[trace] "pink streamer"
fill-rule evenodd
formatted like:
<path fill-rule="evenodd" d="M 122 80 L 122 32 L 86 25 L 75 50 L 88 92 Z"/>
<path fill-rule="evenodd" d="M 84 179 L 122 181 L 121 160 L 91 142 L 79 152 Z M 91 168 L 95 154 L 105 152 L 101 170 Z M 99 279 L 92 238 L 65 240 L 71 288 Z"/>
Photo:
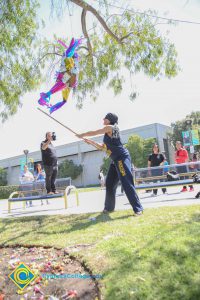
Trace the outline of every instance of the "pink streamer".
<path fill-rule="evenodd" d="M 65 48 L 69 48 L 67 46 L 63 41 L 59 40 L 57 42 Z"/>

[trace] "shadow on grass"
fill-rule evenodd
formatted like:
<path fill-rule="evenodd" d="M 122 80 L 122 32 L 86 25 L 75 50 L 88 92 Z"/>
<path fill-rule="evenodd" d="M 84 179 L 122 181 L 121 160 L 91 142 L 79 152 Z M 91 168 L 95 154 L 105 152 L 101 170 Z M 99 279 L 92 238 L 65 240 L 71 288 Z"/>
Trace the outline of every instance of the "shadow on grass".
<path fill-rule="evenodd" d="M 101 213 L 95 217 L 95 220 L 90 219 L 91 215 L 93 216 L 95 214 L 74 215 L 62 216 L 58 215 L 50 216 L 45 215 L 43 216 L 39 216 L 23 217 L 12 219 L 2 219 L 2 226 L 0 226 L 0 233 L 4 233 L 7 229 L 9 227 L 13 225 L 16 229 L 16 233 L 18 228 L 20 228 L 20 232 L 18 236 L 15 232 L 15 236 L 11 238 L 7 238 L 4 243 L 10 243 L 16 239 L 22 237 L 25 239 L 31 234 L 32 230 L 37 231 L 37 236 L 45 236 L 57 234 L 65 234 L 70 233 L 74 231 L 80 231 L 78 232 L 84 231 L 88 228 L 96 225 L 100 223 L 112 222 L 113 221 L 126 219 L 130 217 L 134 218 L 132 213 L 112 218 L 112 215 L 106 214 Z M 23 230 L 25 228 L 30 228 L 30 230 L 23 231 L 21 234 L 21 229 Z M 66 219 L 66 227 L 63 226 Z M 53 225 L 54 223 L 59 225 L 55 226 Z M 60 218 L 60 222 L 58 218 Z M 61 222 L 61 224 L 58 223 Z"/>
<path fill-rule="evenodd" d="M 105 298 L 107 300 L 119 299 L 149 300 L 200 300 L 200 278 L 199 274 L 200 256 L 200 213 L 195 213 L 186 219 L 182 218 L 181 223 L 174 223 L 176 215 L 170 215 L 169 226 L 165 226 L 165 219 L 156 221 L 153 216 L 146 219 L 141 218 L 137 224 L 143 225 L 142 229 L 139 233 L 138 239 L 142 243 L 133 242 L 131 235 L 109 240 L 104 240 L 101 246 L 105 246 L 103 255 L 112 259 L 108 269 L 104 273 L 103 283 L 106 287 Z M 56 234 L 64 234 L 77 231 L 81 231 L 100 223 L 126 219 L 131 216 L 133 219 L 132 213 L 127 212 L 119 212 L 109 215 L 99 214 L 94 221 L 88 219 L 95 214 L 74 215 L 66 216 L 42 216 L 28 217 L 13 219 L 3 219 L 0 224 L 0 230 L 2 234 L 5 230 L 19 227 L 23 229 L 13 237 L 8 237 L 5 243 L 13 243 L 15 239 L 23 237 L 28 237 L 32 230 L 38 230 L 36 234 L 45 236 Z M 148 236 L 142 237 L 142 234 L 148 232 L 148 226 L 152 225 L 154 228 L 150 231 Z M 55 222 L 58 224 L 56 228 L 53 227 Z M 135 230 L 140 230 L 138 226 Z M 62 228 L 65 226 L 66 221 L 66 228 Z M 126 226 L 129 226 L 127 222 Z"/>
<path fill-rule="evenodd" d="M 109 253 L 109 256 L 113 257 L 114 264 L 104 275 L 106 287 L 105 298 L 108 300 L 116 299 L 153 300 L 200 300 L 200 274 L 199 270 L 200 258 L 200 213 L 191 215 L 193 216 L 181 224 L 175 225 L 173 229 L 167 230 L 163 230 L 160 240 L 150 237 L 141 249 L 139 245 L 132 249 L 116 244 Z M 113 284 L 114 281 L 119 284 Z M 172 239 L 173 236 L 178 238 Z"/>

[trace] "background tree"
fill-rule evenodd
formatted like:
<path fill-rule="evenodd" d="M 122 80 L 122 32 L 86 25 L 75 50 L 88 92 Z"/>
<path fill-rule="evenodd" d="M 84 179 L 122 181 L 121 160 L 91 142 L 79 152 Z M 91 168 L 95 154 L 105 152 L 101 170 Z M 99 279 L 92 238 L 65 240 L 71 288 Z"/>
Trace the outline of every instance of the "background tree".
<path fill-rule="evenodd" d="M 162 36 L 158 28 L 159 24 L 159 19 L 148 15 L 152 13 L 155 17 L 155 12 L 149 11 L 139 14 L 137 11 L 125 9 L 119 14 L 113 6 L 117 2 L 109 1 L 57 0 L 52 0 L 52 10 L 57 12 L 60 18 L 60 11 L 66 19 L 68 16 L 67 5 L 73 5 L 77 8 L 76 13 L 81 10 L 81 15 L 80 22 L 85 40 L 80 48 L 80 68 L 79 85 L 76 92 L 77 105 L 81 107 L 86 96 L 89 96 L 95 100 L 103 84 L 107 83 L 107 86 L 113 89 L 115 95 L 122 91 L 124 79 L 122 75 L 121 71 L 127 70 L 132 75 L 142 72 L 148 76 L 158 79 L 164 76 L 169 78 L 174 76 L 178 73 L 177 58 L 177 54 L 174 45 L 164 36 Z M 38 42 L 36 38 L 39 34 L 37 30 L 39 27 L 39 21 L 36 16 L 38 4 L 38 0 L 2 0 L 0 4 L 1 13 L 0 18 L 2 27 L 0 41 L 1 48 L 0 53 L 1 83 L 0 100 L 3 105 L 0 113 L 0 117 L 4 120 L 10 115 L 16 113 L 17 109 L 20 105 L 20 100 L 23 95 L 37 86 L 41 80 L 41 75 L 40 68 L 43 68 L 47 62 L 52 71 L 59 61 L 63 51 L 62 47 L 49 41 L 40 41 L 40 50 L 37 46 Z M 91 16 L 90 23 L 93 27 L 88 29 L 87 15 L 89 12 Z M 130 94 L 130 99 L 135 99 L 136 95 L 136 91 L 132 90 Z M 38 56 L 37 64 L 35 61 L 36 52 Z M 62 38 L 67 44 L 70 40 L 65 41 L 66 37 Z"/>
<path fill-rule="evenodd" d="M 152 147 L 156 140 L 157 139 L 153 138 L 144 139 L 137 135 L 133 135 L 129 137 L 128 142 L 125 146 L 129 150 L 132 161 L 134 165 L 138 168 L 147 167 L 148 157 L 152 152 Z M 103 164 L 101 165 L 101 169 L 102 169 L 104 174 L 106 175 L 108 171 L 108 170 L 111 160 L 109 157 L 104 157 L 103 160 Z"/>
<path fill-rule="evenodd" d="M 135 167 L 139 168 L 146 167 L 147 167 L 148 157 L 152 152 L 152 147 L 156 140 L 157 139 L 153 138 L 144 139 L 137 135 L 133 135 L 129 137 L 128 142 L 126 145 L 127 150 L 128 149 L 131 156 L 132 161 Z"/>
<path fill-rule="evenodd" d="M 36 58 L 36 53 L 35 49 L 37 44 L 36 34 L 39 22 L 36 16 L 36 12 L 38 5 L 37 1 L 33 0 L 0 0 L 0 21 L 1 25 L 0 36 L 0 70 L 1 74 L 0 87 L 0 102 L 1 106 L 0 113 L 0 118 L 4 121 L 11 115 L 15 114 L 21 105 L 20 100 L 25 93 L 34 89 L 40 81 L 41 75 L 39 65 L 35 64 Z"/>
<path fill-rule="evenodd" d="M 115 95 L 119 94 L 122 90 L 125 79 L 121 73 L 121 71 L 126 69 L 132 76 L 142 71 L 148 76 L 158 79 L 164 76 L 169 78 L 177 75 L 179 68 L 177 65 L 177 54 L 174 46 L 166 37 L 162 36 L 157 26 L 159 23 L 159 19 L 149 17 L 149 14 L 157 15 L 155 11 L 148 11 L 142 14 L 138 14 L 135 10 L 124 9 L 122 13 L 116 12 L 115 1 L 98 1 L 68 0 L 64 1 L 56 0 L 52 0 L 52 9 L 56 11 L 58 15 L 63 14 L 63 18 L 67 12 L 65 8 L 66 4 L 72 4 L 82 10 L 81 21 L 80 19 L 83 34 L 86 40 L 86 46 L 84 43 L 80 52 L 81 62 L 79 81 L 79 85 L 76 92 L 77 105 L 81 107 L 87 95 L 96 100 L 102 85 L 107 82 L 107 87 L 112 88 Z M 93 27 L 88 30 L 87 16 L 89 12 L 92 17 L 93 23 Z M 132 90 L 130 94 L 130 99 L 134 100 L 136 96 L 136 91 Z M 54 46 L 44 51 L 54 52 Z M 121 1 L 116 1 L 123 6 Z M 56 53 L 61 55 L 61 51 Z"/>
<path fill-rule="evenodd" d="M 0 167 L 0 186 L 3 186 L 7 185 L 7 174 L 6 170 Z"/>
<path fill-rule="evenodd" d="M 107 174 L 111 161 L 112 160 L 108 157 L 104 157 L 103 159 L 103 163 L 100 168 L 103 172 L 104 175 L 108 175 Z"/>
<path fill-rule="evenodd" d="M 196 129 L 200 130 L 200 111 L 195 111 L 197 112 L 193 112 L 187 115 L 186 116 L 184 119 L 176 121 L 175 122 L 171 124 L 172 129 L 172 133 L 168 133 L 168 135 L 170 139 L 174 146 L 175 146 L 176 141 L 183 141 L 182 132 L 183 131 L 192 130 Z M 188 119 L 192 121 L 191 126 L 188 126 L 186 122 Z M 200 146 L 195 146 L 196 151 L 200 151 Z"/>
<path fill-rule="evenodd" d="M 62 178 L 71 177 L 73 179 L 75 179 L 82 173 L 83 169 L 81 165 L 77 165 L 71 160 L 64 160 L 59 166 L 58 174 L 58 178 Z"/>

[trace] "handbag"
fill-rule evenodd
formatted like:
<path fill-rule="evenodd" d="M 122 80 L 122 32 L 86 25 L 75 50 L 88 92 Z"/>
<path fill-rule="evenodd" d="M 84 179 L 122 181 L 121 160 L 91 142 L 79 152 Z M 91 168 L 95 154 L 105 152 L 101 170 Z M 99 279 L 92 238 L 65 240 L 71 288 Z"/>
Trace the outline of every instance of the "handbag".
<path fill-rule="evenodd" d="M 200 183 L 200 173 L 197 173 L 192 176 L 193 177 L 193 181 L 196 183 Z"/>
<path fill-rule="evenodd" d="M 167 180 L 169 181 L 173 181 L 180 180 L 180 178 L 179 174 L 175 171 L 169 171 L 171 172 L 167 172 Z"/>

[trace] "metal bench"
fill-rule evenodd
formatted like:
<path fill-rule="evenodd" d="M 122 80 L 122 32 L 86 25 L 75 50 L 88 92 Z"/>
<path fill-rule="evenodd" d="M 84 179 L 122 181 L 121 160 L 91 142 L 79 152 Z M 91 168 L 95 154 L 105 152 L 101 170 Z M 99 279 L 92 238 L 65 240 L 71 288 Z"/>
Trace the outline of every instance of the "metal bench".
<path fill-rule="evenodd" d="M 76 200 L 77 207 L 79 204 L 79 199 L 78 192 L 76 188 L 76 187 L 71 185 L 71 178 L 64 178 L 60 179 L 56 179 L 56 187 L 59 191 L 59 194 L 47 195 L 45 191 L 45 181 L 41 182 L 24 183 L 20 184 L 19 189 L 19 190 L 12 193 L 11 194 L 8 199 L 8 213 L 10 213 L 11 209 L 11 204 L 17 202 L 22 202 L 23 204 L 23 208 L 25 209 L 26 207 L 25 202 L 28 201 L 47 200 L 50 199 L 63 198 L 64 200 L 64 208 L 67 209 L 68 207 L 68 198 L 67 198 L 71 191 L 71 190 L 75 190 Z"/>

